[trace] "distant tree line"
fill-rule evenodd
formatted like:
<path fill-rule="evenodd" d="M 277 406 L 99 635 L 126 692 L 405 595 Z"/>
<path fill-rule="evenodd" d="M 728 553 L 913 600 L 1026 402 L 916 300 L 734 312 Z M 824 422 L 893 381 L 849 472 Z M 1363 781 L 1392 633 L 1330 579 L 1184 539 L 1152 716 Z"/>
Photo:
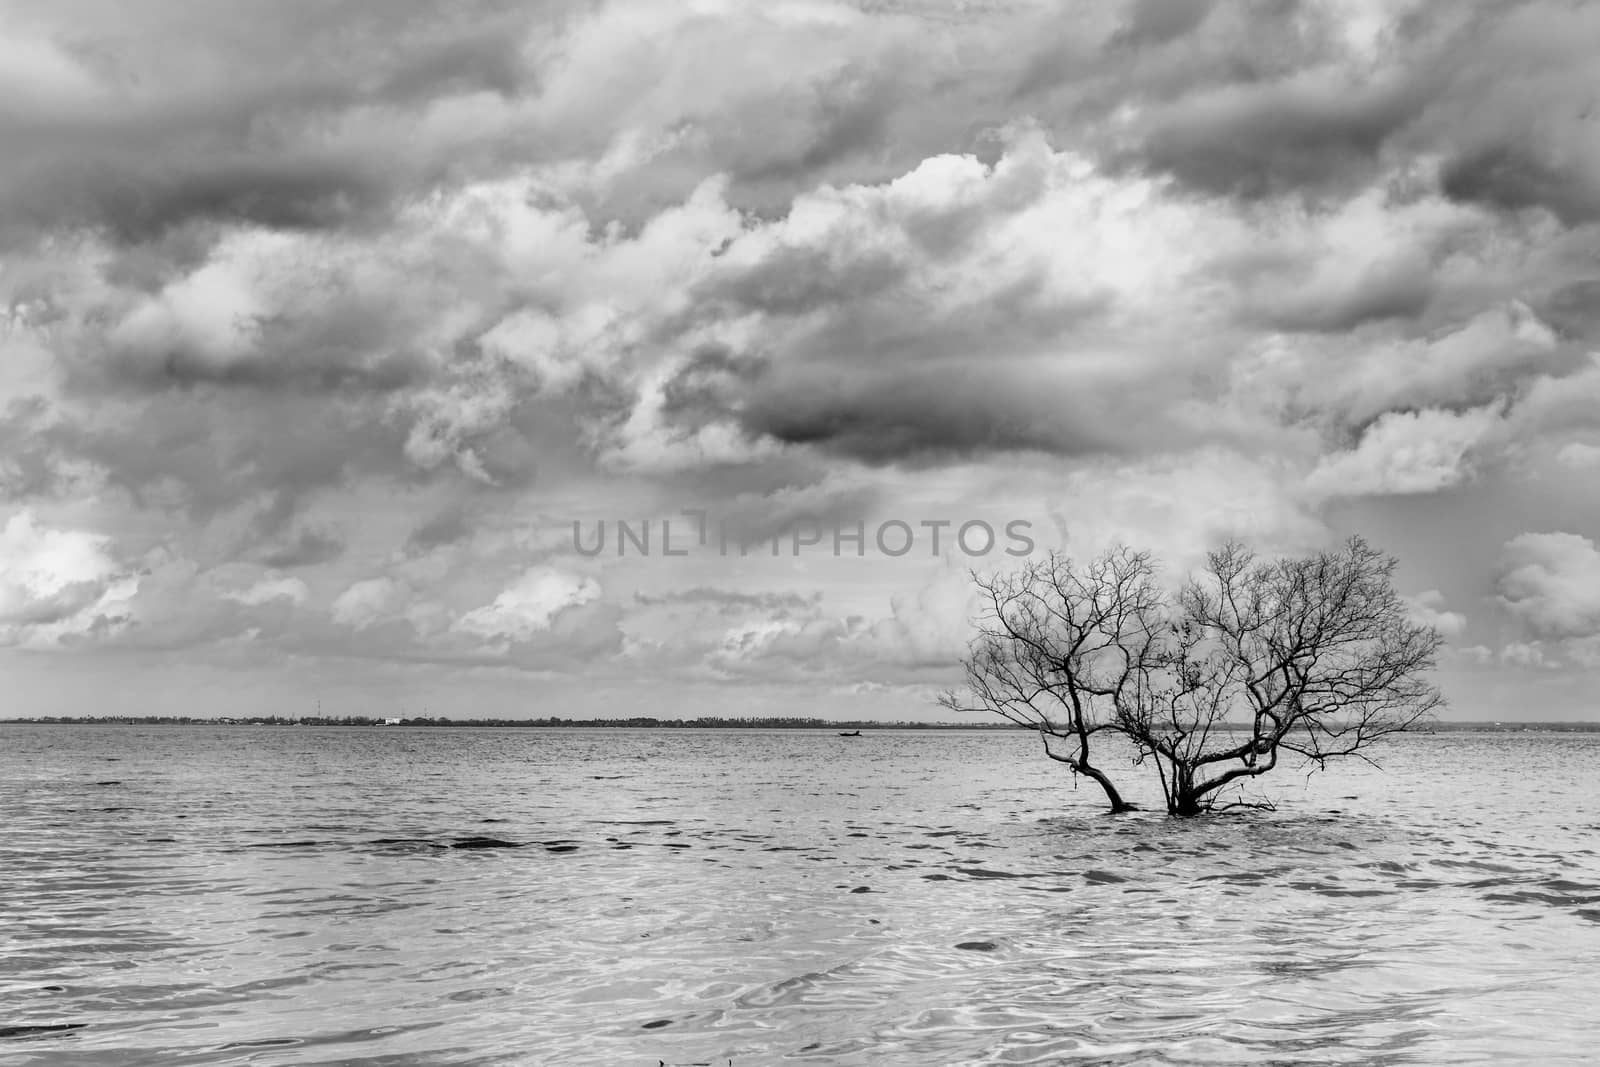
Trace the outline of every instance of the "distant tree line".
<path fill-rule="evenodd" d="M 1008 723 L 895 722 L 786 717 L 762 717 L 670 719 L 635 717 L 621 719 L 495 718 L 412 717 L 395 720 L 365 716 L 286 717 L 278 716 L 222 717 L 108 715 L 104 716 L 46 716 L 5 719 L 0 723 L 162 725 L 346 726 L 467 727 L 688 729 L 724 728 L 728 729 L 925 730 L 1012 729 Z"/>
<path fill-rule="evenodd" d="M 401 719 L 396 725 L 412 727 L 493 727 L 695 729 L 721 728 L 740 729 L 939 730 L 1036 730 L 1007 722 L 981 723 L 839 720 L 808 718 L 731 718 L 659 719 L 647 716 L 624 719 L 567 719 L 559 717 L 532 719 L 418 717 Z M 40 716 L 0 719 L 0 724 L 180 725 L 337 726 L 372 727 L 382 725 L 386 720 L 363 716 L 289 718 L 278 716 L 253 717 L 117 716 Z M 1544 732 L 1589 733 L 1600 732 L 1600 722 L 1578 721 L 1520 722 L 1508 721 L 1433 721 L 1417 732 Z M 1222 723 L 1215 728 L 1224 731 L 1250 731 L 1250 722 Z"/>

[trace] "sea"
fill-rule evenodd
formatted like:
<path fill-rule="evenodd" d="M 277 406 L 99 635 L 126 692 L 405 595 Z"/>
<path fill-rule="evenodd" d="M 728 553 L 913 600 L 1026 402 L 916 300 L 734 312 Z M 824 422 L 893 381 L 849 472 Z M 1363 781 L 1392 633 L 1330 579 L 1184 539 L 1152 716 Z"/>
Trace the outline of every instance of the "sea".
<path fill-rule="evenodd" d="M 1364 761 L 1276 771 L 1247 796 L 1273 806 L 1176 821 L 1156 810 L 1109 816 L 1098 788 L 1043 757 L 1037 738 L 1018 731 L 812 730 L 0 725 L 0 1062 L 9 1065 L 550 1065 L 1337 1064 L 1595 1064 L 1600 1054 L 1600 734 L 1443 732 L 1397 738 Z M 1135 800 L 1160 805 L 1153 771 L 1113 751 L 1104 760 Z"/>

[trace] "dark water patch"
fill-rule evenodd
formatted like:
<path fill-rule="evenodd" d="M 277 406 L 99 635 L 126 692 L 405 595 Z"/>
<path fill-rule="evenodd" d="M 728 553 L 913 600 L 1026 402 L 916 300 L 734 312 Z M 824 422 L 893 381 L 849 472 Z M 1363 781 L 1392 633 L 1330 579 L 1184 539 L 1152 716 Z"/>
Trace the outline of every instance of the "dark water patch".
<path fill-rule="evenodd" d="M 387 837 L 383 838 L 370 839 L 367 844 L 389 848 L 408 849 L 412 850 L 441 849 L 448 847 L 442 843 L 428 839 L 418 838 L 406 838 Z"/>
<path fill-rule="evenodd" d="M 1230 870 L 1221 872 L 1199 876 L 1195 880 L 1199 882 L 1209 882 L 1216 881 L 1230 884 L 1250 886 L 1258 885 L 1273 876 L 1267 872 L 1263 871 L 1239 870 Z"/>
<path fill-rule="evenodd" d="M 489 824 L 510 822 L 510 820 L 504 818 L 492 817 L 488 817 L 478 820 L 482 824 Z"/>
<path fill-rule="evenodd" d="M 1523 884 L 1524 879 L 1520 877 L 1495 877 L 1497 878 L 1477 879 L 1460 884 L 1461 888 L 1474 889 L 1496 889 Z"/>
<path fill-rule="evenodd" d="M 120 780 L 102 780 L 92 783 L 97 786 L 119 786 L 124 783 Z"/>
<path fill-rule="evenodd" d="M 933 881 L 949 881 L 954 880 L 948 875 L 935 873 L 922 876 L 924 880 Z"/>
<path fill-rule="evenodd" d="M 957 872 L 974 879 L 1021 879 L 1038 877 L 1038 874 L 1028 874 L 997 870 L 977 866 L 967 867 L 958 866 L 953 868 Z"/>
<path fill-rule="evenodd" d="M 89 1024 L 81 1023 L 62 1023 L 60 1024 L 42 1024 L 0 1025 L 0 1038 L 22 1038 L 74 1031 L 86 1028 Z"/>
<path fill-rule="evenodd" d="M 594 775 L 590 777 L 593 780 L 620 780 L 629 776 L 623 775 Z"/>
<path fill-rule="evenodd" d="M 524 844 L 486 836 L 475 836 L 457 839 L 448 846 L 453 849 L 474 850 L 521 848 Z"/>
<path fill-rule="evenodd" d="M 482 1000 L 511 995 L 513 990 L 501 987 L 496 988 L 459 990 L 445 995 L 444 999 L 451 1002 L 460 1003 L 468 1003 Z"/>
<path fill-rule="evenodd" d="M 1518 868 L 1479 860 L 1460 860 L 1440 858 L 1430 860 L 1434 865 L 1454 869 L 1467 869 L 1515 875 L 1522 873 Z"/>
<path fill-rule="evenodd" d="M 1128 878 L 1109 871 L 1098 869 L 1091 869 L 1083 873 L 1083 878 L 1092 884 L 1112 884 L 1128 882 Z"/>
<path fill-rule="evenodd" d="M 1592 893 L 1579 894 L 1560 892 L 1545 892 L 1530 888 L 1509 892 L 1489 893 L 1484 895 L 1485 900 L 1507 903 L 1539 903 L 1557 907 L 1572 907 L 1585 906 L 1600 903 L 1600 894 Z"/>
<path fill-rule="evenodd" d="M 303 1043 L 300 1039 L 290 1038 L 269 1038 L 264 1039 L 230 1042 L 216 1047 L 218 1051 L 253 1048 L 273 1048 L 299 1045 Z"/>
<path fill-rule="evenodd" d="M 283 842 L 263 842 L 247 844 L 244 848 L 255 849 L 298 848 L 314 847 L 321 842 L 313 840 L 298 840 Z"/>
<path fill-rule="evenodd" d="M 569 853 L 578 851 L 580 847 L 576 844 L 546 844 L 544 847 L 547 852 L 554 853 Z"/>

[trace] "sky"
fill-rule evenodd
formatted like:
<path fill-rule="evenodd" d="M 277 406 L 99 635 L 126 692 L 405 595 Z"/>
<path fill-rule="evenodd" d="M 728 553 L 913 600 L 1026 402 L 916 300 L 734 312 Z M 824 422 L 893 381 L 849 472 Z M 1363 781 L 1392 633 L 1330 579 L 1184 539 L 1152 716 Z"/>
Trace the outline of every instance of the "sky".
<path fill-rule="evenodd" d="M 858 0 L 345 4 L 287 0 L 7 0 L 0 71 L 0 716 L 108 714 L 935 718 L 969 634 L 972 576 L 1054 548 L 1080 557 L 1120 542 L 1151 550 L 1176 577 L 1230 536 L 1269 554 L 1315 552 L 1356 533 L 1398 557 L 1401 592 L 1448 640 L 1437 675 L 1456 719 L 1593 719 L 1600 629 L 1600 5 L 1560 2 Z"/>

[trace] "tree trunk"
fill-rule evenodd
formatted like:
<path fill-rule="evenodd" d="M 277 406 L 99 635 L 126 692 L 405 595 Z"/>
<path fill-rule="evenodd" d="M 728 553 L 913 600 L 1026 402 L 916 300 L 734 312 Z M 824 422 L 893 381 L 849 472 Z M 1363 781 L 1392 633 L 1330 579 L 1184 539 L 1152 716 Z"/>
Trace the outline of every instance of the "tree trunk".
<path fill-rule="evenodd" d="M 1201 797 L 1195 786 L 1195 767 L 1175 762 L 1173 772 L 1171 787 L 1168 797 L 1168 810 L 1170 815 L 1182 817 L 1191 817 L 1199 815 L 1205 810 L 1201 802 Z"/>
<path fill-rule="evenodd" d="M 1075 757 L 1051 751 L 1049 740 L 1050 734 L 1041 725 L 1039 733 L 1046 755 L 1053 760 L 1067 765 L 1076 774 L 1082 774 L 1091 778 L 1101 786 L 1111 806 L 1111 813 L 1117 814 L 1136 809 L 1136 805 L 1124 801 L 1109 777 L 1088 762 L 1088 733 L 1080 730 L 1076 738 L 1079 744 L 1079 752 Z"/>
<path fill-rule="evenodd" d="M 1109 778 L 1097 769 L 1085 763 L 1079 763 L 1076 769 L 1097 782 L 1105 793 L 1110 805 L 1112 814 L 1120 814 L 1128 811 L 1135 810 L 1135 805 L 1129 803 L 1124 800 Z"/>
<path fill-rule="evenodd" d="M 1191 817 L 1200 815 L 1205 810 L 1198 797 L 1193 790 L 1186 789 L 1177 793 L 1172 800 L 1169 810 L 1169 814 L 1181 817 Z"/>

